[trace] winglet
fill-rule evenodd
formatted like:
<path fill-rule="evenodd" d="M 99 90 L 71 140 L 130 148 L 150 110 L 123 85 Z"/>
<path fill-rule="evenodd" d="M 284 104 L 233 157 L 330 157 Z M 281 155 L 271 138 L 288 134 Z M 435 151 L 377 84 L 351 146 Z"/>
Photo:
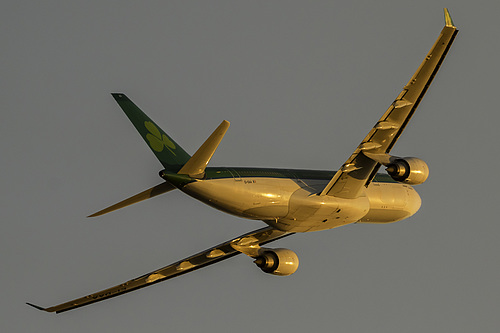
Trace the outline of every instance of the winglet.
<path fill-rule="evenodd" d="M 27 302 L 26 304 L 35 308 L 42 311 L 51 312 L 49 311 L 45 308 L 35 305 L 31 303 L 29 303 Z"/>
<path fill-rule="evenodd" d="M 226 132 L 230 125 L 228 121 L 224 120 L 196 152 L 179 171 L 178 174 L 186 174 L 194 178 L 203 177 L 206 167 L 216 150 Z"/>
<path fill-rule="evenodd" d="M 454 24 L 449 12 L 447 8 L 444 8 L 445 25 L 447 26 L 454 27 Z"/>

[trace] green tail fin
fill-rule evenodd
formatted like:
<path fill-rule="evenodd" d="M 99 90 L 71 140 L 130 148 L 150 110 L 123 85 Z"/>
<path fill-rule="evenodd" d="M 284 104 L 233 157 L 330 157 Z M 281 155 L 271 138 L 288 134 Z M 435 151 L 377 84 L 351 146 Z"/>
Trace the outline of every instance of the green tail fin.
<path fill-rule="evenodd" d="M 187 152 L 186 152 L 153 121 L 143 112 L 123 93 L 112 93 L 112 95 L 155 155 L 167 171 L 177 173 L 182 167 L 191 157 Z"/>

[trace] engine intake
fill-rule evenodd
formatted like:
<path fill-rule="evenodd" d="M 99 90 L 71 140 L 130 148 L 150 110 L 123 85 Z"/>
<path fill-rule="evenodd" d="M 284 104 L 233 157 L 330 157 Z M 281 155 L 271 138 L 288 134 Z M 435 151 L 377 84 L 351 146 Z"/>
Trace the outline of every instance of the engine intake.
<path fill-rule="evenodd" d="M 292 251 L 288 249 L 282 248 L 273 249 L 272 250 L 266 249 L 257 257 L 255 259 L 254 263 L 263 271 L 270 274 L 282 276 L 287 276 L 293 274 L 297 269 L 299 264 L 299 260 L 297 255 Z"/>
<path fill-rule="evenodd" d="M 395 180 L 404 183 L 412 185 L 416 185 L 424 183 L 428 177 L 429 173 L 429 169 L 426 163 L 422 160 L 418 158 L 412 157 L 406 157 L 404 158 L 398 158 L 388 164 L 386 170 L 389 175 Z"/>

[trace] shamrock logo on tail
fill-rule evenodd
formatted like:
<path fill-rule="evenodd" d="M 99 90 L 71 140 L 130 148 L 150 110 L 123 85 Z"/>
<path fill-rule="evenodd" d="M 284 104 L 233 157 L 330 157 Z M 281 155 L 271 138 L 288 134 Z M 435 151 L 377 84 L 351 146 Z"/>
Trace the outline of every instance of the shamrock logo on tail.
<path fill-rule="evenodd" d="M 177 155 L 173 151 L 176 147 L 175 145 L 166 135 L 161 133 L 157 127 L 153 123 L 149 121 L 145 121 L 144 124 L 146 128 L 149 132 L 146 136 L 146 138 L 149 142 L 150 146 L 154 151 L 159 152 L 163 151 L 165 146 L 175 157 Z"/>

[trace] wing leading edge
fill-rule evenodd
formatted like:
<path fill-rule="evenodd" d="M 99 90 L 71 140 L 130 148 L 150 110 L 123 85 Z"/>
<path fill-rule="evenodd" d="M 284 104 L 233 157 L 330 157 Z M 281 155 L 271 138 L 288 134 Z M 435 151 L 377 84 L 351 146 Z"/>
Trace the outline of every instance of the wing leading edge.
<path fill-rule="evenodd" d="M 363 152 L 368 152 L 372 154 L 385 154 L 389 153 L 410 120 L 440 67 L 458 32 L 447 9 L 445 7 L 445 26 L 431 49 L 415 73 L 399 95 L 380 119 L 370 131 L 353 153 L 341 167 L 320 194 L 345 198 L 357 198 L 362 192 L 363 187 L 368 186 L 380 167 L 379 163 L 367 157 Z"/>
<path fill-rule="evenodd" d="M 158 283 L 187 273 L 232 257 L 243 252 L 236 250 L 239 244 L 251 242 L 252 246 L 260 246 L 293 234 L 277 230 L 271 227 L 265 227 L 230 240 L 167 266 L 141 276 L 116 286 L 64 303 L 52 307 L 44 308 L 27 302 L 27 304 L 43 311 L 60 313 L 107 299 Z"/>

